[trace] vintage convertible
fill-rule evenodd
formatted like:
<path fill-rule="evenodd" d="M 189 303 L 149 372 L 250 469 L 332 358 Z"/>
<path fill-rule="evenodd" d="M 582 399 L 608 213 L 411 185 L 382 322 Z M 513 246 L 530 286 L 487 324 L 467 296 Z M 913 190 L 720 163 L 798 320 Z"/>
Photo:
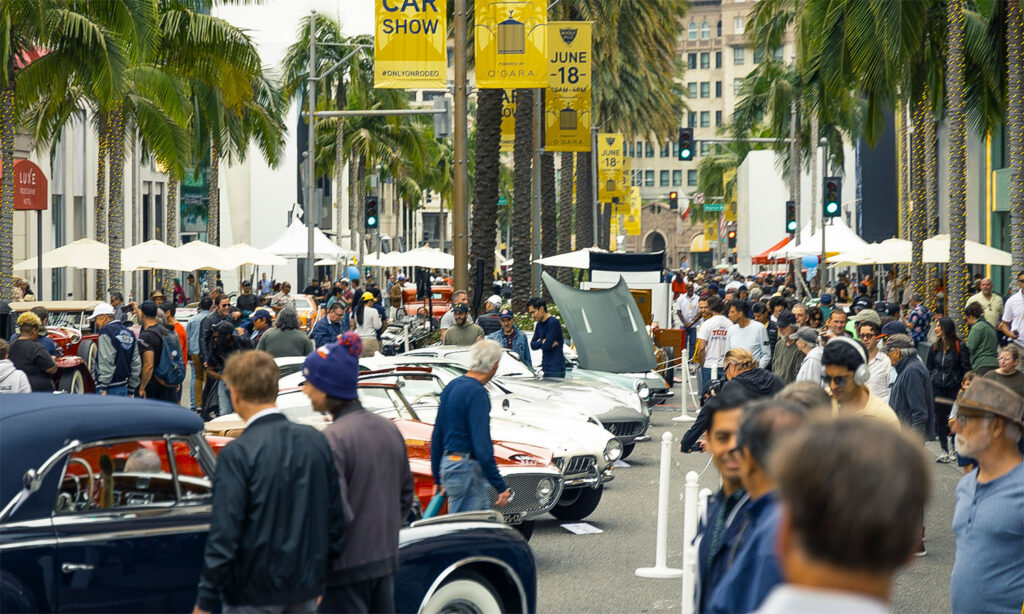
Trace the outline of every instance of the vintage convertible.
<path fill-rule="evenodd" d="M 56 358 L 57 370 L 53 376 L 54 390 L 76 394 L 96 392 L 93 375 L 98 349 L 96 343 L 97 335 L 91 329 L 91 322 L 87 319 L 99 301 L 49 301 L 27 302 L 22 301 L 10 303 L 10 309 L 19 314 L 38 306 L 45 307 L 50 314 L 46 328 L 47 334 L 61 350 L 62 355 Z"/>
<path fill-rule="evenodd" d="M 0 612 L 77 611 L 113 612 L 190 611 L 194 603 L 211 510 L 210 477 L 215 469 L 215 455 L 203 435 L 203 421 L 187 409 L 151 400 L 33 394 L 6 400 L 0 424 Z M 536 607 L 536 573 L 532 552 L 519 534 L 489 512 L 451 515 L 412 523 L 400 532 L 400 566 L 395 579 L 396 603 L 399 612 L 534 612 Z"/>

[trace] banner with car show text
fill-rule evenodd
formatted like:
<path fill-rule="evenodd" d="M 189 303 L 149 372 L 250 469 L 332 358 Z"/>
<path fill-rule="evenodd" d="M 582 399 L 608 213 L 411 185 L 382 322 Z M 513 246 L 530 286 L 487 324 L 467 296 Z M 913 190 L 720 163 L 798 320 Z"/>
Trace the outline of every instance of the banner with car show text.
<path fill-rule="evenodd" d="M 545 88 L 547 84 L 546 64 L 547 58 L 546 50 L 547 0 L 477 0 L 475 7 L 475 66 L 476 84 L 478 88 Z"/>
<path fill-rule="evenodd" d="M 545 149 L 549 151 L 568 152 L 583 152 L 591 150 L 590 124 L 591 120 L 592 22 L 555 21 L 547 24 L 548 79 L 545 102 Z"/>
<path fill-rule="evenodd" d="M 513 89 L 504 89 L 502 101 L 501 131 L 500 152 L 512 152 L 514 148 L 515 134 L 516 100 L 516 91 Z"/>
<path fill-rule="evenodd" d="M 417 89 L 432 88 L 445 89 L 447 85 L 447 28 L 445 8 L 445 0 L 375 0 L 376 25 L 374 40 L 374 87 L 392 89 Z"/>
<path fill-rule="evenodd" d="M 623 161 L 623 136 L 619 133 L 600 133 L 597 140 L 598 170 L 598 202 L 611 203 L 618 197 L 621 181 Z"/>
<path fill-rule="evenodd" d="M 642 233 L 641 217 L 642 213 L 642 200 L 639 187 L 632 187 L 629 199 L 630 208 L 629 213 L 625 218 L 624 227 L 628 236 L 640 236 Z"/>

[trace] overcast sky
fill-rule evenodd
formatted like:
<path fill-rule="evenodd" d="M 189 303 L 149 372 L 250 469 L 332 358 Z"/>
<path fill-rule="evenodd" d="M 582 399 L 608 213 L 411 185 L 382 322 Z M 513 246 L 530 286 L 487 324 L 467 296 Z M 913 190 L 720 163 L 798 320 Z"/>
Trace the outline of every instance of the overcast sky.
<path fill-rule="evenodd" d="M 369 34 L 373 32 L 373 0 L 266 0 L 262 5 L 219 5 L 215 7 L 214 14 L 238 26 L 249 30 L 267 66 L 278 67 L 287 47 L 294 41 L 299 20 L 313 10 L 340 18 L 344 33 L 348 35 Z"/>

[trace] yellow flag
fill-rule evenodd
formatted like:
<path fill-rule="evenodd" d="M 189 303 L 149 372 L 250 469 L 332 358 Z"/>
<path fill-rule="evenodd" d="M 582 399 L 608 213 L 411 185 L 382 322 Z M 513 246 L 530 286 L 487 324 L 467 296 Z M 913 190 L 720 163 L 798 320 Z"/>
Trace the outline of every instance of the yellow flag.
<path fill-rule="evenodd" d="M 544 88 L 547 84 L 547 75 L 545 71 L 546 57 L 547 0 L 479 0 L 475 6 L 475 73 L 478 88 Z"/>
<path fill-rule="evenodd" d="M 631 158 L 624 157 L 620 179 L 618 188 L 612 200 L 612 210 L 614 214 L 621 215 L 628 215 L 630 210 L 630 198 L 632 186 L 632 179 Z"/>
<path fill-rule="evenodd" d="M 559 21 L 548 23 L 547 50 L 548 54 L 547 73 L 548 78 L 545 102 L 546 129 L 545 134 L 545 148 L 549 151 L 590 151 L 592 44 L 592 22 L 577 22 Z"/>
<path fill-rule="evenodd" d="M 444 0 L 375 0 L 376 27 L 374 41 L 374 87 L 379 88 L 402 89 L 447 88 L 447 30 Z"/>
<path fill-rule="evenodd" d="M 639 187 L 632 187 L 629 200 L 630 208 L 629 214 L 626 216 L 624 225 L 627 235 L 632 236 L 638 236 L 642 234 L 641 218 L 642 212 L 642 200 Z"/>
<path fill-rule="evenodd" d="M 500 152 L 512 152 L 514 148 L 515 132 L 516 98 L 515 90 L 509 89 L 503 90 Z"/>
<path fill-rule="evenodd" d="M 616 251 L 618 244 L 618 236 L 622 233 L 622 229 L 620 226 L 620 215 L 612 215 L 610 219 L 610 251 Z"/>
<path fill-rule="evenodd" d="M 618 196 L 621 181 L 623 158 L 623 142 L 622 135 L 617 133 L 600 133 L 597 142 L 598 164 L 598 202 L 612 203 Z"/>

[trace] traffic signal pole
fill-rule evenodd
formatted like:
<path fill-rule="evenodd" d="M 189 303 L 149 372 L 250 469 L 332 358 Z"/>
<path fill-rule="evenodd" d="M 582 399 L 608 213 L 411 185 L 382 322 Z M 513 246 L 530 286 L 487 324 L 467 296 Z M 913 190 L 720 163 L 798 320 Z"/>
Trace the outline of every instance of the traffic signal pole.
<path fill-rule="evenodd" d="M 313 275 L 315 258 L 314 253 L 314 208 L 313 204 L 315 185 L 314 159 L 315 125 L 315 95 L 316 77 L 315 62 L 316 38 L 315 34 L 316 18 L 315 10 L 311 15 L 310 22 L 307 91 L 308 122 L 307 145 L 307 177 L 304 220 L 307 228 L 307 262 L 304 273 L 307 280 Z"/>

